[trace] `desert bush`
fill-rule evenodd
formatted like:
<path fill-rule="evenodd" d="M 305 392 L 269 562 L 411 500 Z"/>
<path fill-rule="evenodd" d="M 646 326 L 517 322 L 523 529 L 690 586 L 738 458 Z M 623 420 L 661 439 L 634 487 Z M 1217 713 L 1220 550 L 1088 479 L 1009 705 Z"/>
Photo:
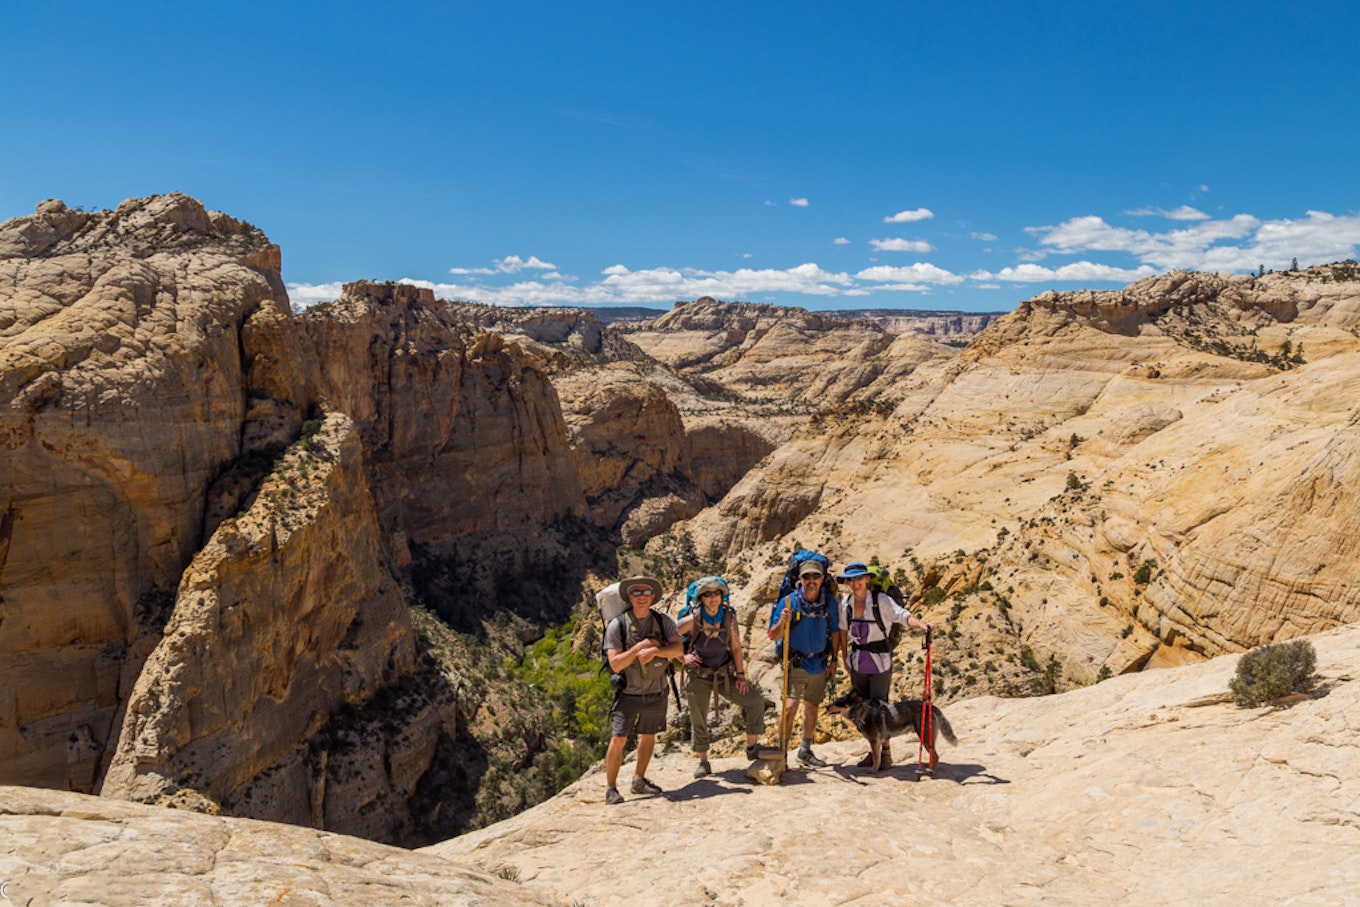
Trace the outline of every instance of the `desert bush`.
<path fill-rule="evenodd" d="M 1296 692 L 1306 692 L 1311 689 L 1316 662 L 1316 654 L 1312 645 L 1304 639 L 1291 642 L 1267 645 L 1254 649 L 1242 656 L 1238 663 L 1236 674 L 1229 684 L 1234 701 L 1240 706 L 1251 708 Z"/>

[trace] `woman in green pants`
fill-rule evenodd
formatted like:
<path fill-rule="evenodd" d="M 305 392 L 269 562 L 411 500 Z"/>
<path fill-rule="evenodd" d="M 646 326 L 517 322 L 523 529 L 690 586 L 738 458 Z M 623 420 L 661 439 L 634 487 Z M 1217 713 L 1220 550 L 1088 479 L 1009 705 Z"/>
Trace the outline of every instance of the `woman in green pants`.
<path fill-rule="evenodd" d="M 711 576 L 695 581 L 694 596 L 700 604 L 678 619 L 678 631 L 689 641 L 683 662 L 687 670 L 687 697 L 690 713 L 693 749 L 700 760 L 694 775 L 698 778 L 708 775 L 712 770 L 707 757 L 710 741 L 708 714 L 714 691 L 743 710 L 746 733 L 746 754 L 748 759 L 757 759 L 759 738 L 764 730 L 764 700 L 745 677 L 742 647 L 734 610 L 727 604 L 729 593 L 727 584 L 719 577 Z"/>

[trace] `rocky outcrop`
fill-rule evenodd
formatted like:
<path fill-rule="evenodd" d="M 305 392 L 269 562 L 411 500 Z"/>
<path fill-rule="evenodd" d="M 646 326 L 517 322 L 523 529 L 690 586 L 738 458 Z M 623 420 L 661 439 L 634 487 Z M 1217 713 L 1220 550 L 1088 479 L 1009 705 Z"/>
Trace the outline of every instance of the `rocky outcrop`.
<path fill-rule="evenodd" d="M 1032 897 L 1050 905 L 1141 904 L 1159 900 L 1210 904 L 1345 903 L 1360 886 L 1360 864 L 1343 856 L 1354 851 L 1360 766 L 1353 757 L 1353 716 L 1360 707 L 1360 628 L 1354 625 L 1312 638 L 1319 677 L 1313 696 L 1249 710 L 1226 701 L 1235 655 L 1188 667 L 1122 677 L 1058 696 L 1026 699 L 979 698 L 944 705 L 960 744 L 942 748 L 938 774 L 917 781 L 914 739 L 893 741 L 898 764 L 875 776 L 853 765 L 866 749 L 852 729 L 838 724 L 817 749 L 833 768 L 790 772 L 779 786 L 752 785 L 741 757 L 713 758 L 714 773 L 696 781 L 690 753 L 657 753 L 648 772 L 667 792 L 605 808 L 603 774 L 594 771 L 552 800 L 506 821 L 415 852 L 284 826 L 161 810 L 55 792 L 0 787 L 0 857 L 11 900 L 33 903 L 95 901 L 115 907 L 180 903 L 199 894 L 221 904 L 255 904 L 297 898 L 344 902 L 633 904 L 641 887 L 657 905 L 736 903 L 825 904 L 829 898 L 877 903 L 992 904 Z M 696 837 L 706 842 L 704 859 L 618 860 L 619 840 L 642 827 L 654 854 L 694 853 Z M 874 846 L 829 849 L 805 829 L 820 824 L 853 828 Z"/>
<path fill-rule="evenodd" d="M 431 291 L 401 284 L 348 284 L 338 301 L 306 312 L 301 324 L 319 353 L 322 395 L 355 419 L 371 461 L 374 493 L 383 527 L 398 546 L 398 559 L 409 560 L 405 546 L 437 546 L 485 530 L 521 538 L 557 518 L 583 516 L 585 507 L 556 393 L 544 373 L 497 334 L 476 333 L 436 302 Z"/>
<path fill-rule="evenodd" d="M 780 563 L 792 542 L 819 548 L 838 561 L 875 556 L 903 571 L 919 608 L 950 631 L 953 669 L 945 673 L 950 696 L 993 690 L 1014 693 L 1091 682 L 1107 674 L 1181 663 L 1333 627 L 1360 617 L 1360 580 L 1347 490 L 1355 480 L 1354 428 L 1360 345 L 1353 336 L 1360 285 L 1320 269 L 1258 278 L 1175 273 L 1111 293 L 1044 294 L 994 324 L 956 359 L 926 362 L 899 381 L 892 406 L 824 411 L 689 526 L 701 550 L 716 544 L 769 591 L 770 564 Z M 1013 665 L 1031 665 L 1031 682 L 1017 685 Z M 904 692 L 920 682 L 904 671 Z"/>
<path fill-rule="evenodd" d="M 1321 682 L 1318 695 L 1284 708 L 1241 709 L 1225 700 L 1235 656 L 1181 669 L 1119 678 L 1059 696 L 1014 700 L 981 697 L 943 707 L 961 743 L 944 749 L 936 776 L 916 782 L 915 739 L 894 741 L 898 765 L 876 776 L 854 766 L 866 745 L 846 728 L 816 750 L 834 769 L 795 772 L 776 788 L 750 784 L 741 758 L 715 759 L 711 776 L 695 781 L 691 755 L 679 753 L 654 758 L 648 775 L 668 792 L 604 808 L 602 774 L 589 775 L 555 799 L 506 822 L 423 850 L 460 865 L 483 869 L 514 865 L 528 890 L 562 900 L 585 897 L 602 904 L 629 904 L 625 885 L 643 886 L 659 904 L 752 903 L 821 904 L 834 899 L 879 903 L 992 904 L 1032 895 L 1046 904 L 1139 903 L 1160 899 L 1216 904 L 1288 902 L 1292 899 L 1343 902 L 1360 884 L 1360 867 L 1336 856 L 1354 850 L 1360 765 L 1353 759 L 1348 718 L 1360 704 L 1354 666 L 1360 653 L 1360 628 L 1352 626 L 1315 638 Z M 687 860 L 640 861 L 611 874 L 619 834 L 641 826 L 656 852 L 689 852 L 696 833 L 708 843 L 700 869 Z M 872 846 L 844 848 L 834 857 L 807 827 L 853 827 Z"/>
<path fill-rule="evenodd" d="M 0 700 L 0 762 L 6 781 L 90 790 L 99 756 L 109 744 L 121 705 L 164 620 L 181 572 L 203 542 L 209 486 L 251 447 L 301 425 L 307 394 L 305 383 L 255 382 L 270 370 L 257 363 L 251 324 L 288 317 L 274 249 L 258 231 L 179 195 L 127 201 L 115 211 L 89 215 L 46 201 L 33 216 L 0 225 L 0 603 L 0 671 L 7 679 Z M 267 411 L 269 425 L 255 421 Z M 284 359 L 272 371 L 290 368 Z"/>
<path fill-rule="evenodd" d="M 351 420 L 334 413 L 281 459 L 246 512 L 222 523 L 182 576 L 173 614 L 131 693 L 119 745 L 101 790 L 104 796 L 147 802 L 169 802 L 186 787 L 226 813 L 330 829 L 382 840 L 408 839 L 417 824 L 408 807 L 441 737 L 456 731 L 452 694 L 416 682 L 415 641 L 403 599 L 381 559 L 376 515 L 364 482 L 363 454 Z M 385 733 L 363 733 L 365 722 L 384 727 Z M 381 701 L 381 714 L 364 717 Z"/>

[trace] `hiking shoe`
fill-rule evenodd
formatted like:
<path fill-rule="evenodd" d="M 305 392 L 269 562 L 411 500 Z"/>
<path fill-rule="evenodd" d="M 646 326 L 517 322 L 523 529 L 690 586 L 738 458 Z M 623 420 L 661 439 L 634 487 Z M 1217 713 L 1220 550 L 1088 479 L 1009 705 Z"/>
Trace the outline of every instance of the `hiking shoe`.
<path fill-rule="evenodd" d="M 797 758 L 800 764 L 815 768 L 825 767 L 829 764 L 816 756 L 808 746 L 801 746 L 797 752 Z"/>
<path fill-rule="evenodd" d="M 699 763 L 694 772 L 694 778 L 703 778 L 711 773 L 711 767 L 709 762 L 705 759 L 699 761 Z"/>
<path fill-rule="evenodd" d="M 857 763 L 857 767 L 866 768 L 871 768 L 873 765 L 873 754 L 871 752 L 867 754 Z"/>
<path fill-rule="evenodd" d="M 631 790 L 635 794 L 649 794 L 658 795 L 663 793 L 662 789 L 658 786 L 644 777 L 634 777 Z"/>
<path fill-rule="evenodd" d="M 754 761 L 760 758 L 760 749 L 759 745 L 745 747 L 745 755 L 748 760 Z"/>
<path fill-rule="evenodd" d="M 606 794 L 605 801 L 607 805 L 614 805 L 624 802 L 624 798 L 619 792 L 616 787 L 608 787 Z"/>

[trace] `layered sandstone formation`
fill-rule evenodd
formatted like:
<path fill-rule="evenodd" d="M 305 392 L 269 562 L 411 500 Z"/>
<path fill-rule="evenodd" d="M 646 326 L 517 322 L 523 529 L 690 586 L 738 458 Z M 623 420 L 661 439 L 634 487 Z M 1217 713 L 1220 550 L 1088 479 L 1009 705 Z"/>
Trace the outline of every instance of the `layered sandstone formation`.
<path fill-rule="evenodd" d="M 818 746 L 827 769 L 789 772 L 779 787 L 753 785 L 741 758 L 715 758 L 713 775 L 695 781 L 688 753 L 657 754 L 648 773 L 667 792 L 605 807 L 602 774 L 593 772 L 549 802 L 488 828 L 415 852 L 271 823 L 175 812 L 57 792 L 0 787 L 0 880 L 15 903 L 99 903 L 115 907 L 189 903 L 634 904 L 640 899 L 660 905 L 880 903 L 1085 905 L 1190 902 L 1209 905 L 1347 903 L 1359 888 L 1360 765 L 1353 757 L 1353 717 L 1360 708 L 1360 625 L 1316 636 L 1318 686 L 1310 697 L 1247 710 L 1225 701 L 1237 657 L 1118 678 L 1058 696 L 1016 700 L 985 697 L 945 705 L 960 745 L 944 748 L 936 777 L 916 780 L 914 739 L 894 740 L 898 765 L 875 776 L 854 766 L 865 746 L 846 728 Z M 649 859 L 620 859 L 620 841 L 635 839 L 645 829 Z M 853 843 L 829 833 L 809 835 L 808 828 L 853 829 Z"/>
<path fill-rule="evenodd" d="M 1120 292 L 1045 294 L 997 322 L 956 358 L 927 361 L 877 396 L 878 405 L 843 413 L 828 408 L 742 480 L 718 505 L 690 524 L 701 549 L 714 544 L 759 580 L 748 592 L 753 623 L 773 592 L 774 570 L 795 542 L 825 550 L 836 562 L 873 557 L 899 569 L 927 616 L 951 633 L 949 692 L 1029 692 L 1042 683 L 1062 688 L 1150 665 L 1175 664 L 1325 629 L 1360 617 L 1360 580 L 1350 491 L 1357 477 L 1356 393 L 1360 390 L 1360 286 L 1343 266 L 1259 278 L 1179 273 L 1140 282 Z M 920 676 L 907 671 L 898 682 L 917 690 Z M 1041 674 L 1055 658 L 1056 678 Z"/>
<path fill-rule="evenodd" d="M 457 732 L 453 692 L 428 674 L 417 675 L 415 640 L 404 602 L 382 559 L 377 517 L 364 480 L 364 457 L 351 419 L 333 413 L 279 462 L 246 512 L 224 521 L 183 573 L 173 614 L 131 693 L 119 744 L 101 791 L 105 796 L 147 802 L 178 803 L 187 795 L 209 810 L 308 825 L 384 840 L 410 839 L 419 822 L 408 807 L 441 739 Z"/>
<path fill-rule="evenodd" d="M 473 820 L 480 777 L 507 764 L 523 768 L 551 741 L 543 709 L 525 708 L 518 740 L 506 740 L 477 715 L 482 703 L 522 693 L 504 676 L 485 687 L 478 653 L 497 666 L 552 624 L 565 621 L 589 571 L 609 568 L 621 532 L 635 545 L 714 500 L 767 448 L 739 426 L 688 430 L 665 389 L 688 386 L 583 311 L 513 313 L 439 303 L 428 290 L 392 284 L 351 283 L 339 300 L 295 316 L 282 289 L 280 252 L 257 230 L 180 194 L 128 201 L 112 212 L 80 213 L 54 201 L 0 227 L 0 666 L 0 780 L 307 823 L 388 840 L 416 840 Z M 454 645 L 462 665 L 434 665 L 406 615 L 415 600 L 481 644 Z M 662 375 L 659 384 L 591 380 L 609 370 Z"/>
<path fill-rule="evenodd" d="M 871 320 L 892 334 L 908 334 L 958 345 L 965 345 L 1004 314 L 1004 312 L 974 313 L 939 311 L 922 311 L 887 309 L 862 309 L 858 310 L 841 310 L 830 313 L 838 317 Z"/>
<path fill-rule="evenodd" d="M 164 621 L 181 573 L 204 540 L 209 486 L 251 446 L 275 441 L 300 427 L 306 382 L 271 383 L 255 342 L 269 333 L 247 325 L 288 316 L 277 252 L 257 230 L 179 196 L 127 201 L 115 211 L 96 215 L 71 211 L 59 202 L 45 202 L 32 217 L 0 225 L 0 516 L 0 676 L 0 760 L 6 780 L 89 791 L 95 785 L 123 703 Z"/>

